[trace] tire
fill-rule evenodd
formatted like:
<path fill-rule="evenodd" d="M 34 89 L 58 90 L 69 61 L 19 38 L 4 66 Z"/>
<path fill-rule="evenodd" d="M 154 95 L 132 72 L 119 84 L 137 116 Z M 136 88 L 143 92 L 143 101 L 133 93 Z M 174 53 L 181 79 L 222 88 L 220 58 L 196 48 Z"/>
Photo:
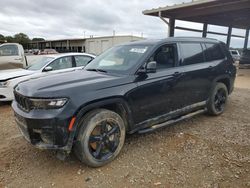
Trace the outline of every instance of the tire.
<path fill-rule="evenodd" d="M 221 83 L 216 83 L 211 92 L 209 98 L 207 105 L 208 113 L 210 115 L 216 116 L 220 115 L 224 112 L 226 104 L 227 104 L 228 96 L 228 90 L 225 84 Z"/>
<path fill-rule="evenodd" d="M 113 160 L 117 157 L 121 150 L 124 144 L 126 131 L 124 122 L 122 118 L 116 113 L 112 111 L 104 109 L 98 109 L 90 112 L 85 115 L 80 122 L 80 129 L 77 137 L 77 141 L 74 147 L 74 151 L 79 160 L 91 167 L 100 167 L 105 165 Z"/>

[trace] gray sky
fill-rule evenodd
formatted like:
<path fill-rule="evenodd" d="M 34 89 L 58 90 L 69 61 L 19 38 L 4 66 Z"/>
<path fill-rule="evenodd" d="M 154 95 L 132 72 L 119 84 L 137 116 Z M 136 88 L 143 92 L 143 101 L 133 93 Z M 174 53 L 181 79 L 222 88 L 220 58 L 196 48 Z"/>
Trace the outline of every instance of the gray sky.
<path fill-rule="evenodd" d="M 132 34 L 140 37 L 142 32 L 145 38 L 163 38 L 167 36 L 167 27 L 159 18 L 142 15 L 142 11 L 148 9 L 181 3 L 182 2 L 188 2 L 191 0 L 148 0 L 144 1 L 140 0 L 131 0 L 127 1 L 121 0 L 37 0 L 0 0 L 0 34 L 7 35 L 13 35 L 20 32 L 28 34 L 31 38 L 36 37 L 42 37 L 48 39 L 53 39 L 83 37 L 85 32 L 87 37 L 90 35 L 98 36 L 107 35 L 112 35 L 114 29 L 117 35 Z M 176 30 L 176 36 L 200 36 L 200 34 L 189 32 L 180 31 Z M 234 39 L 232 41 L 232 46 L 237 47 L 243 47 L 244 40 Z M 227 28 L 210 26 L 208 29 L 227 33 Z M 190 26 L 190 23 L 180 21 L 176 23 L 179 26 Z M 239 34 L 244 35 L 245 31 L 243 30 L 233 30 L 233 34 Z M 197 28 L 202 28 L 202 24 L 191 23 L 192 27 Z M 219 39 L 225 42 L 225 37 L 209 36 L 210 37 Z"/>

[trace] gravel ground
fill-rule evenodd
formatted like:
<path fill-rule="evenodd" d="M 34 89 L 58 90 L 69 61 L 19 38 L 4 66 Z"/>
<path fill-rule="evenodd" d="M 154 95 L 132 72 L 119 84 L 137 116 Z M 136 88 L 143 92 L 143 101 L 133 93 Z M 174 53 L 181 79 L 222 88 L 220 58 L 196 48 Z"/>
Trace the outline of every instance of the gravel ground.
<path fill-rule="evenodd" d="M 89 168 L 82 164 L 72 155 L 65 161 L 59 161 L 53 152 L 37 150 L 25 141 L 21 136 L 14 122 L 13 115 L 9 104 L 1 104 L 0 109 L 0 187 L 116 187 L 210 187 L 214 188 L 223 187 L 231 187 L 235 188 L 250 187 L 250 78 L 250 70 L 239 70 L 235 91 L 230 97 L 229 103 L 225 112 L 221 117 L 210 117 L 205 115 L 201 115 L 191 119 L 163 129 L 150 134 L 141 135 L 135 134 L 127 137 L 126 142 L 121 154 L 116 160 L 104 167 L 96 169 Z"/>

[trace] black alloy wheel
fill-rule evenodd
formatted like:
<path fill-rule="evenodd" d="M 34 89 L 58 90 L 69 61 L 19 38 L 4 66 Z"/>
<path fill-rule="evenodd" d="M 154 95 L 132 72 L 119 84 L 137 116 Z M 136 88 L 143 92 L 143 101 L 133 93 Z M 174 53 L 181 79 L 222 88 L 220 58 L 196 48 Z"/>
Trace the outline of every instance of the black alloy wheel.
<path fill-rule="evenodd" d="M 223 89 L 219 89 L 216 94 L 214 100 L 214 105 L 217 112 L 219 113 L 225 110 L 223 109 L 225 108 L 227 95 L 225 90 Z"/>
<path fill-rule="evenodd" d="M 96 127 L 92 132 L 89 138 L 89 150 L 93 157 L 98 160 L 107 160 L 116 150 L 119 144 L 120 140 L 120 129 L 116 122 L 115 122 L 111 119 L 107 120 L 105 120 L 99 123 Z"/>

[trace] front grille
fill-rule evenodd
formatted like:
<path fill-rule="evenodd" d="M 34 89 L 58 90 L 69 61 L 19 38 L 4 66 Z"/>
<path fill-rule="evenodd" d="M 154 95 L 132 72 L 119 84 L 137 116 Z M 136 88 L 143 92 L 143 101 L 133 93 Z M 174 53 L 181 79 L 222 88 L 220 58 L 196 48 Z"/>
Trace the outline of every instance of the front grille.
<path fill-rule="evenodd" d="M 26 111 L 30 111 L 31 106 L 31 102 L 30 101 L 27 97 L 23 96 L 16 92 L 14 92 L 15 98 L 16 101 L 18 105 L 22 110 Z"/>

